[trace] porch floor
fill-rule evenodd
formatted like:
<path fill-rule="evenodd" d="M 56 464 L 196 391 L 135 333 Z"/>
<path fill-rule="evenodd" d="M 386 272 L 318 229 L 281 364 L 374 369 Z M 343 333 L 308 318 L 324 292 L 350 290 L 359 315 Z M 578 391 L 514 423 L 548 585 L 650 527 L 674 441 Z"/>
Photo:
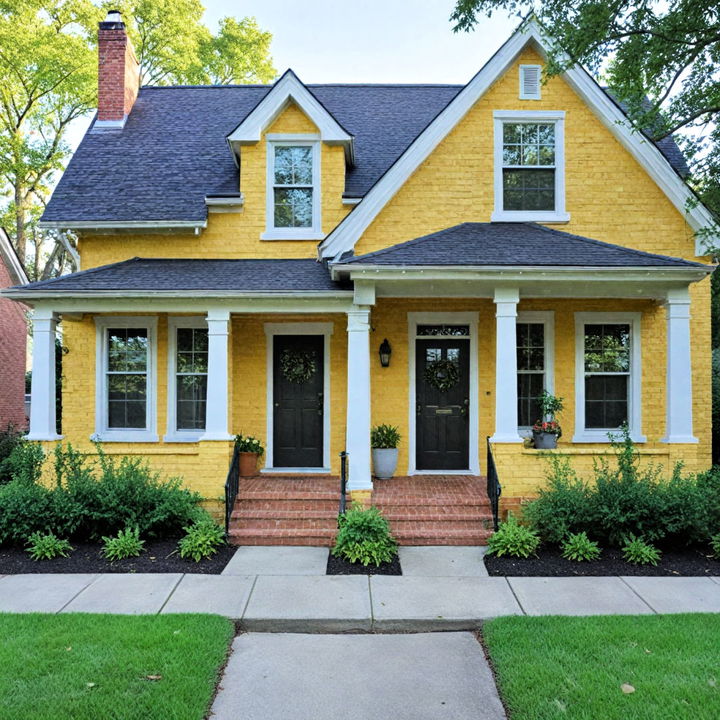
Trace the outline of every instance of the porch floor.
<path fill-rule="evenodd" d="M 440 475 L 416 475 L 374 481 L 372 503 L 380 509 L 388 520 L 393 534 L 401 545 L 483 545 L 492 531 L 492 517 L 485 489 L 485 478 L 472 476 Z M 232 515 L 229 535 L 232 543 L 238 545 L 284 545 L 331 546 L 335 540 L 340 493 L 339 477 L 308 475 L 284 475 L 278 474 L 241 478 L 239 492 Z"/>

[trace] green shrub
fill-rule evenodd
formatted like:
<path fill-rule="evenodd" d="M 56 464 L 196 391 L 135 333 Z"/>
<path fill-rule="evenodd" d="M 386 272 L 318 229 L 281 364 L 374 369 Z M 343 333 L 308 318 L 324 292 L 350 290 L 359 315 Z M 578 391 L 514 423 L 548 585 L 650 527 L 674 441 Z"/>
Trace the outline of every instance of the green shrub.
<path fill-rule="evenodd" d="M 104 546 L 102 552 L 105 558 L 112 562 L 132 557 L 136 557 L 140 555 L 144 548 L 145 541 L 140 539 L 140 532 L 137 527 L 132 529 L 128 528 L 124 530 L 119 531 L 115 537 L 102 537 Z"/>
<path fill-rule="evenodd" d="M 376 507 L 365 508 L 361 505 L 356 503 L 339 519 L 339 529 L 335 545 L 332 550 L 332 554 L 343 558 L 354 563 L 360 563 L 365 566 L 372 564 L 378 566 L 385 562 L 390 562 L 397 553 L 397 545 L 390 532 L 388 522 Z"/>
<path fill-rule="evenodd" d="M 397 426 L 383 424 L 372 428 L 371 433 L 371 447 L 374 449 L 394 449 L 398 447 L 401 437 Z"/>
<path fill-rule="evenodd" d="M 10 479 L 23 484 L 28 485 L 36 483 L 40 480 L 45 459 L 45 454 L 40 444 L 22 439 L 16 444 L 3 464 L 4 471 L 9 473 Z"/>
<path fill-rule="evenodd" d="M 646 565 L 650 564 L 656 567 L 661 557 L 661 553 L 657 548 L 640 538 L 631 535 L 627 539 L 623 548 L 623 556 L 626 561 L 633 564 L 642 565 Z"/>
<path fill-rule="evenodd" d="M 720 559 L 720 532 L 712 537 L 710 542 L 711 548 L 713 552 L 714 557 Z"/>
<path fill-rule="evenodd" d="M 64 535 L 56 527 L 53 493 L 48 489 L 40 485 L 28 485 L 14 481 L 0 487 L 0 545 L 23 545 L 28 537 L 35 531 L 55 531 L 60 535 Z"/>
<path fill-rule="evenodd" d="M 27 551 L 30 555 L 32 559 L 36 561 L 40 560 L 53 559 L 57 557 L 68 557 L 70 553 L 73 549 L 68 540 L 59 538 L 52 533 L 43 534 L 39 532 L 34 532 L 28 539 L 27 545 L 28 545 Z"/>
<path fill-rule="evenodd" d="M 12 424 L 8 424 L 6 428 L 0 432 L 0 484 L 5 484 L 12 479 L 10 467 L 7 461 L 12 452 L 16 446 L 23 442 L 23 435 L 12 426 Z"/>
<path fill-rule="evenodd" d="M 578 533 L 569 535 L 562 544 L 562 556 L 566 559 L 577 562 L 582 562 L 593 561 L 599 559 L 601 552 L 598 543 L 590 540 L 585 532 Z"/>
<path fill-rule="evenodd" d="M 253 436 L 245 436 L 241 434 L 235 435 L 235 449 L 239 452 L 243 452 L 256 453 L 261 456 L 264 452 L 262 442 Z"/>
<path fill-rule="evenodd" d="M 507 556 L 512 557 L 527 558 L 535 553 L 540 543 L 540 539 L 536 532 L 525 526 L 519 524 L 517 520 L 512 514 L 508 514 L 507 521 L 501 524 L 498 530 L 488 538 L 488 555 Z"/>
<path fill-rule="evenodd" d="M 211 520 L 203 520 L 185 528 L 186 534 L 178 543 L 180 557 L 184 559 L 192 558 L 196 563 L 217 553 L 218 548 L 226 544 L 224 530 Z"/>

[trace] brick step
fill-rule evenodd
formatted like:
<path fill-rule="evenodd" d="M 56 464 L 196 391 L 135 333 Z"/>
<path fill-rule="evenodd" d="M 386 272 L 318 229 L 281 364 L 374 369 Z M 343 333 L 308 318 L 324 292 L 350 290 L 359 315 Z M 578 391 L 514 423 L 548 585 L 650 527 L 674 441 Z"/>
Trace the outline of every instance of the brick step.
<path fill-rule="evenodd" d="M 244 504 L 234 509 L 231 516 L 233 520 L 245 521 L 246 522 L 256 519 L 294 519 L 300 520 L 311 519 L 321 519 L 328 520 L 333 522 L 337 522 L 337 507 L 333 510 L 311 507 L 306 509 L 282 508 L 278 507 L 267 509 L 260 509 L 253 507 L 249 507 Z"/>
<path fill-rule="evenodd" d="M 291 518 L 275 518 L 271 517 L 263 518 L 244 518 L 236 520 L 237 527 L 242 528 L 271 529 L 327 529 L 332 530 L 337 527 L 337 521 L 336 517 L 324 518 L 303 518 L 298 516 Z"/>
<path fill-rule="evenodd" d="M 445 520 L 439 521 L 430 521 L 414 519 L 408 520 L 390 521 L 390 528 L 393 533 L 403 533 L 409 530 L 418 529 L 429 532 L 462 531 L 474 532 L 487 529 L 492 528 L 492 518 L 477 521 L 476 519 L 466 520 L 467 519 L 449 521 Z"/>
<path fill-rule="evenodd" d="M 476 529 L 472 530 L 452 530 L 446 529 L 438 530 L 434 529 L 428 530 L 421 528 L 417 528 L 404 531 L 393 532 L 398 544 L 406 546 L 423 545 L 448 545 L 461 546 L 486 545 L 488 537 L 492 534 L 492 530 Z"/>
<path fill-rule="evenodd" d="M 419 525 L 424 525 L 433 526 L 438 525 L 445 526 L 457 524 L 481 527 L 487 527 L 492 525 L 492 514 L 463 514 L 431 515 L 425 514 L 421 515 L 397 513 L 384 515 L 392 527 L 400 523 L 413 523 Z"/>
<path fill-rule="evenodd" d="M 339 491 L 322 490 L 313 491 L 307 490 L 296 490 L 288 488 L 287 490 L 280 490 L 274 489 L 241 490 L 237 496 L 236 502 L 253 501 L 269 501 L 273 502 L 290 501 L 323 501 L 339 503 L 340 494 Z"/>
<path fill-rule="evenodd" d="M 228 535 L 231 544 L 236 545 L 294 545 L 317 546 L 331 546 L 334 542 L 336 528 L 306 528 L 268 529 L 253 527 L 239 527 L 235 526 L 230 528 Z"/>
<path fill-rule="evenodd" d="M 273 511 L 274 512 L 313 512 L 317 511 L 330 512 L 337 514 L 339 506 L 339 501 L 321 500 L 244 500 L 235 504 L 233 512 L 243 511 L 245 510 L 261 512 Z"/>
<path fill-rule="evenodd" d="M 475 507 L 489 507 L 490 501 L 486 495 L 478 495 L 465 497 L 434 495 L 431 497 L 419 495 L 389 494 L 384 493 L 382 494 L 374 494 L 372 502 L 378 507 L 384 507 L 400 505 L 407 506 L 419 506 L 426 507 L 430 506 Z"/>

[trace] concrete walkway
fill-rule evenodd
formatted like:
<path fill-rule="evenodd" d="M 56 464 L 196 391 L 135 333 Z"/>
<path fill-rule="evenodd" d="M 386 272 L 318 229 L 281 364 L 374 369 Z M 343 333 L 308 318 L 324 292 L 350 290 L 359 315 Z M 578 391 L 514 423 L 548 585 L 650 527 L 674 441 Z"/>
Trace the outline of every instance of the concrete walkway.
<path fill-rule="evenodd" d="M 720 577 L 614 577 L 516 578 L 486 577 L 481 548 L 401 548 L 404 576 L 324 576 L 327 550 L 315 548 L 241 548 L 222 575 L 177 574 L 54 574 L 10 575 L 0 578 L 0 612 L 99 612 L 125 614 L 181 613 L 188 612 L 217 613 L 238 621 L 244 630 L 259 632 L 378 632 L 476 629 L 484 619 L 505 615 L 574 615 L 720 612 Z"/>

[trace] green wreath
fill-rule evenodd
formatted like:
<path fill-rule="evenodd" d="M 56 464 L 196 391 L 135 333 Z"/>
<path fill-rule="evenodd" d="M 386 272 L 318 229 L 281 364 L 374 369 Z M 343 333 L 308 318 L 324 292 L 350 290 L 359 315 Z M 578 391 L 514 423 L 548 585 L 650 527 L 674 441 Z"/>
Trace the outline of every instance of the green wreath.
<path fill-rule="evenodd" d="M 284 378 L 293 383 L 300 384 L 304 384 L 314 376 L 317 369 L 314 352 L 297 351 L 288 349 L 283 351 L 280 358 L 280 369 Z"/>
<path fill-rule="evenodd" d="M 441 391 L 445 392 L 453 388 L 459 381 L 459 367 L 457 361 L 440 359 L 427 363 L 424 374 L 426 381 L 431 385 Z"/>

